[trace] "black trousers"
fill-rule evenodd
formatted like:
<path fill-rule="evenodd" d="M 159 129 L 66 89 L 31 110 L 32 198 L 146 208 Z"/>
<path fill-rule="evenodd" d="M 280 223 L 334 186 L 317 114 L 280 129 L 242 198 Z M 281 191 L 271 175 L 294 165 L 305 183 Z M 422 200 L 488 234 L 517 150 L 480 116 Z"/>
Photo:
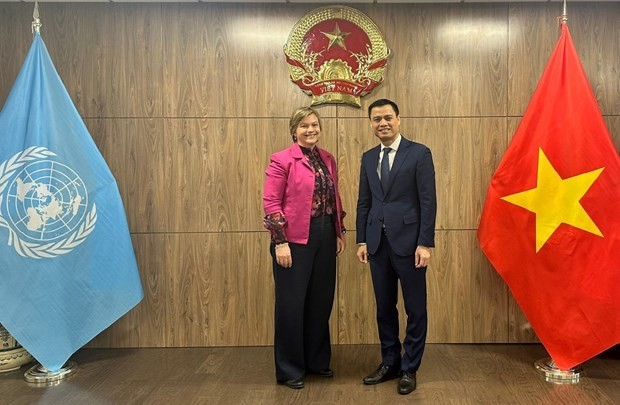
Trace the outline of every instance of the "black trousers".
<path fill-rule="evenodd" d="M 426 268 L 415 268 L 414 256 L 399 256 L 393 252 L 385 234 L 382 234 L 380 245 L 376 253 L 370 256 L 370 266 L 376 302 L 378 330 L 381 343 L 382 365 L 391 365 L 400 366 L 403 371 L 414 372 L 418 370 L 423 356 L 427 332 L 427 305 Z M 400 280 L 407 320 L 405 339 L 402 344 L 404 352 L 401 358 L 401 344 L 399 336 L 399 316 L 397 307 L 399 279 Z"/>
<path fill-rule="evenodd" d="M 329 367 L 331 356 L 329 321 L 334 299 L 336 276 L 336 237 L 333 219 L 330 215 L 311 219 L 309 239 L 307 245 L 289 243 L 293 264 L 291 268 L 283 268 L 276 263 L 273 244 L 271 248 L 275 286 L 275 330 L 274 343 L 276 379 L 280 381 L 305 377 L 306 372 L 316 372 Z"/>

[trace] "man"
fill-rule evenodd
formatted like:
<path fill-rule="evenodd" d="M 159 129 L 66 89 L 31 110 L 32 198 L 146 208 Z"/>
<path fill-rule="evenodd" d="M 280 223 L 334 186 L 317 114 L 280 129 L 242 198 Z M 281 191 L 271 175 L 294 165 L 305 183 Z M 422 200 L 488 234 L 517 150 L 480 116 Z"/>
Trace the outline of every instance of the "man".
<path fill-rule="evenodd" d="M 371 126 L 381 144 L 362 154 L 356 226 L 358 247 L 357 256 L 361 262 L 370 264 L 376 302 L 378 330 L 381 343 L 382 362 L 378 369 L 363 379 L 364 384 L 376 384 L 399 377 L 398 390 L 399 394 L 408 394 L 416 389 L 416 372 L 420 366 L 425 344 L 427 329 L 426 290 L 426 269 L 431 257 L 430 247 L 434 247 L 434 235 L 436 212 L 436 196 L 434 166 L 429 148 L 421 144 L 407 140 L 400 133 L 399 107 L 391 100 L 381 99 L 372 103 L 368 109 Z M 397 292 L 398 280 L 400 280 L 407 317 L 406 335 L 402 345 L 404 352 L 402 357 L 397 306 Z"/>

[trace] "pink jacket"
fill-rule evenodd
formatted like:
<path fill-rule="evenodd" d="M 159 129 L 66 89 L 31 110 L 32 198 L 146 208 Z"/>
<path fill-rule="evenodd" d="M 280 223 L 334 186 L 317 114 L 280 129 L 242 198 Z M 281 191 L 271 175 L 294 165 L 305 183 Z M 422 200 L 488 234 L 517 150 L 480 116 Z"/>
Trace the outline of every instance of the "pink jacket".
<path fill-rule="evenodd" d="M 266 174 L 263 200 L 265 215 L 282 212 L 287 220 L 285 232 L 288 242 L 306 244 L 308 241 L 315 180 L 315 174 L 310 164 L 298 144 L 295 143 L 286 149 L 271 155 L 270 163 L 265 172 Z M 334 219 L 336 223 L 336 233 L 338 237 L 342 237 L 342 205 L 338 185 L 338 174 L 335 159 L 330 153 L 317 147 L 321 158 L 327 167 L 335 187 L 337 213 Z"/>

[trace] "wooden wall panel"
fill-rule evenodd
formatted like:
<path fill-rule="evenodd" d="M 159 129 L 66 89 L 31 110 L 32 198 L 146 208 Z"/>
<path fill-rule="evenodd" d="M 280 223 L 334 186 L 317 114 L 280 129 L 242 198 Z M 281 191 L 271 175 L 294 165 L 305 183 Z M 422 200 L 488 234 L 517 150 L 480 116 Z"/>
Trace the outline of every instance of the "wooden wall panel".
<path fill-rule="evenodd" d="M 41 31 L 44 40 L 57 69 L 75 105 L 83 117 L 158 117 L 162 116 L 163 95 L 162 91 L 163 67 L 161 60 L 162 50 L 161 9 L 159 4 L 66 4 L 51 3 L 40 5 L 39 9 L 43 24 Z M 28 24 L 31 18 L 23 22 Z"/>
<path fill-rule="evenodd" d="M 3 106 L 26 56 L 31 44 L 32 38 L 30 22 L 32 21 L 32 10 L 28 11 L 23 5 L 15 3 L 0 3 L 0 107 L 0 111 Z M 22 24 L 16 24 L 19 20 Z"/>
<path fill-rule="evenodd" d="M 89 347 L 166 347 L 167 315 L 169 302 L 168 294 L 171 277 L 169 270 L 165 265 L 165 238 L 163 234 L 140 234 L 131 236 L 140 272 L 141 280 L 144 292 L 144 299 L 133 309 L 89 343 Z"/>
<path fill-rule="evenodd" d="M 568 13 L 569 17 L 568 25 L 577 51 L 603 114 L 620 115 L 620 47 L 617 40 L 620 36 L 620 28 L 617 23 L 620 19 L 620 7 L 615 3 L 576 3 L 570 5 Z M 557 20 L 562 10 L 553 2 L 534 7 L 526 3 L 510 3 L 510 48 L 508 62 L 509 69 L 508 86 L 508 115 L 523 115 L 560 35 Z"/>
<path fill-rule="evenodd" d="M 263 214 L 262 197 L 265 171 L 272 153 L 287 148 L 291 143 L 288 127 L 288 119 L 195 119 L 191 120 L 166 120 L 165 148 L 167 156 L 166 184 L 170 185 L 167 195 L 168 219 L 167 230 L 175 232 L 236 231 L 255 231 L 264 230 L 262 223 Z M 320 145 L 336 155 L 336 132 L 334 119 L 324 119 Z"/>
<path fill-rule="evenodd" d="M 244 232 L 240 233 L 190 233 L 170 234 L 166 236 L 166 268 L 175 270 L 170 273 L 171 281 L 169 286 L 166 315 L 167 331 L 167 345 L 173 347 L 242 345 L 265 345 L 273 343 L 273 280 L 270 256 L 268 251 L 269 237 L 267 232 Z"/>
<path fill-rule="evenodd" d="M 363 98 L 362 108 L 364 112 L 372 101 L 378 98 L 390 98 L 398 102 L 403 117 L 500 116 L 505 114 L 508 24 L 506 18 L 508 4 L 472 4 L 462 7 L 451 4 L 410 4 L 389 6 L 382 5 L 364 6 L 360 5 L 359 10 L 364 11 L 380 28 L 392 53 L 389 60 L 384 83 L 375 89 L 372 94 Z M 357 116 L 357 110 L 340 108 L 339 116 Z"/>
<path fill-rule="evenodd" d="M 162 181 L 164 177 L 164 156 L 163 119 L 87 119 L 85 121 L 91 134 L 117 181 L 127 215 L 130 231 L 139 233 L 150 232 L 163 232 L 167 213 L 166 204 L 166 183 Z"/>
<path fill-rule="evenodd" d="M 620 4 L 616 3 L 597 3 L 593 6 L 583 3 L 576 7 L 570 7 L 569 20 L 569 25 L 576 49 L 602 112 L 605 115 L 620 115 L 620 46 L 617 41 L 620 36 Z M 615 37 L 616 41 L 610 39 Z"/>
<path fill-rule="evenodd" d="M 345 344 L 379 343 L 376 319 L 376 308 L 369 265 L 360 263 L 355 255 L 357 250 L 354 231 L 345 236 L 347 245 L 345 251 L 338 260 L 338 281 L 337 306 L 336 311 L 339 317 L 338 336 L 334 342 Z M 402 314 L 402 300 L 399 301 Z"/>
<path fill-rule="evenodd" d="M 269 4 L 258 5 L 246 4 L 184 4 L 163 4 L 164 59 L 165 69 L 165 116 L 173 117 L 290 117 L 291 106 L 310 105 L 310 100 L 290 79 L 283 49 L 292 26 L 312 7 L 299 5 Z M 335 107 L 325 107 L 324 116 L 335 116 Z"/>
<path fill-rule="evenodd" d="M 499 275 L 492 267 L 479 248 L 475 230 L 459 230 L 455 231 L 438 231 L 436 238 L 436 247 L 433 252 L 432 264 L 427 273 L 429 321 L 429 342 L 456 343 L 495 343 L 506 342 L 508 338 L 508 289 Z"/>
<path fill-rule="evenodd" d="M 609 116 L 605 117 L 605 120 L 614 143 L 617 151 L 620 151 L 620 115 L 616 116 Z"/>
<path fill-rule="evenodd" d="M 559 31 L 557 23 L 557 18 L 561 11 L 557 4 L 545 4 L 538 7 L 523 7 L 518 4 L 511 4 L 509 15 L 509 45 L 508 68 L 508 85 L 507 112 L 509 116 L 522 116 L 529 102 L 559 37 Z"/>

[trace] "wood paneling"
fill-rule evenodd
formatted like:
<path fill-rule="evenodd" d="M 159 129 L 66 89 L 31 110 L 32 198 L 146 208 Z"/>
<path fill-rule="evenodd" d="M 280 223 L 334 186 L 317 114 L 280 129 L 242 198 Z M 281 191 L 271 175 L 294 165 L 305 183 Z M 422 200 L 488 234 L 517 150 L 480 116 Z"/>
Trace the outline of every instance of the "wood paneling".
<path fill-rule="evenodd" d="M 338 261 L 338 275 L 337 306 L 339 321 L 337 342 L 349 344 L 370 343 L 379 343 L 376 319 L 376 308 L 369 265 L 360 263 L 355 254 L 357 250 L 354 233 L 346 234 L 347 244 L 346 250 L 340 257 Z M 402 312 L 402 300 L 399 300 L 401 314 Z"/>
<path fill-rule="evenodd" d="M 0 62 L 1 66 L 0 71 L 0 109 L 3 107 L 28 51 L 31 44 L 32 38 L 30 23 L 32 20 L 32 11 L 20 4 L 12 3 L 0 3 Z M 18 20 L 23 23 L 17 24 Z"/>
<path fill-rule="evenodd" d="M 378 98 L 389 98 L 398 102 L 402 117 L 505 116 L 508 26 L 506 18 L 508 4 L 470 4 L 463 7 L 452 4 L 410 4 L 389 6 L 379 5 L 359 7 L 379 26 L 392 53 L 389 58 L 384 81 L 372 94 L 363 98 L 362 108 L 364 112 L 372 101 Z M 339 108 L 339 116 L 357 116 L 356 110 Z"/>
<path fill-rule="evenodd" d="M 273 281 L 271 260 L 268 249 L 269 237 L 267 232 L 246 232 L 242 233 L 187 233 L 166 235 L 166 269 L 175 269 L 170 274 L 166 315 L 166 329 L 167 346 L 174 347 L 239 345 L 265 345 L 273 343 Z"/>
<path fill-rule="evenodd" d="M 609 116 L 605 117 L 605 120 L 616 148 L 616 151 L 620 151 L 620 115 L 616 116 Z"/>
<path fill-rule="evenodd" d="M 570 7 L 569 18 L 569 25 L 576 49 L 588 77 L 591 86 L 603 115 L 620 115 L 620 46 L 617 41 L 620 36 L 620 4 L 614 3 L 581 4 L 577 7 Z M 617 40 L 609 40 L 613 37 Z"/>
<path fill-rule="evenodd" d="M 166 183 L 162 181 L 164 177 L 164 156 L 163 119 L 87 119 L 85 121 L 91 134 L 117 181 L 125 208 L 129 225 L 131 232 L 163 232 L 167 212 L 165 199 L 167 191 Z"/>
<path fill-rule="evenodd" d="M 79 112 L 84 117 L 161 117 L 164 96 L 162 92 L 163 66 L 161 62 L 162 42 L 161 7 L 157 4 L 66 4 L 50 3 L 41 5 L 39 9 L 43 25 L 41 32 L 58 72 Z M 21 24 L 29 24 L 30 18 Z M 33 5 L 26 5 L 30 10 Z"/>
<path fill-rule="evenodd" d="M 608 115 L 620 115 L 620 47 L 617 42 L 620 37 L 620 28 L 617 23 L 620 19 L 620 8 L 616 3 L 571 4 L 568 10 L 569 20 L 568 25 L 577 51 L 603 114 Z M 561 11 L 557 4 L 551 3 L 534 6 L 524 3 L 511 3 L 509 16 L 510 24 L 510 43 L 508 64 L 509 68 L 508 115 L 523 115 L 540 77 L 559 38 L 557 19 Z"/>
<path fill-rule="evenodd" d="M 165 74 L 165 115 L 169 117 L 289 117 L 291 106 L 309 105 L 310 100 L 290 79 L 283 49 L 290 31 L 296 22 L 309 10 L 308 6 L 235 4 L 164 4 L 163 9 L 164 54 Z M 335 107 L 325 107 L 323 116 L 335 116 Z"/>
<path fill-rule="evenodd" d="M 461 230 L 457 231 L 438 231 L 436 238 L 436 247 L 433 252 L 432 264 L 427 273 L 429 322 L 429 342 L 470 343 L 475 342 L 497 343 L 506 342 L 508 337 L 507 317 L 508 289 L 501 278 L 486 259 L 479 248 L 475 230 Z"/>

